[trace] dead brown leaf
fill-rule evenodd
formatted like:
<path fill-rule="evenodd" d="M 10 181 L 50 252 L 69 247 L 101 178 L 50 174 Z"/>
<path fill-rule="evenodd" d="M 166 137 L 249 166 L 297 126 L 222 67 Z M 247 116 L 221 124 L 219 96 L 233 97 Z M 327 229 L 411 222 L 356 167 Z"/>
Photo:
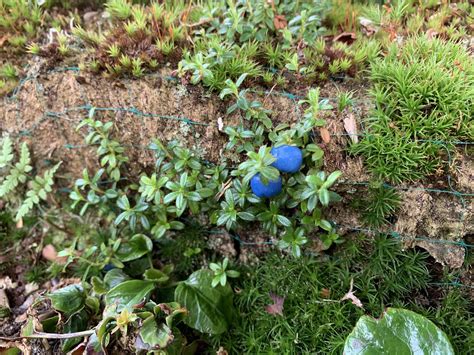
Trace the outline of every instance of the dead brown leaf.
<path fill-rule="evenodd" d="M 286 18 L 282 15 L 275 15 L 273 22 L 275 27 L 277 30 L 286 28 L 287 26 L 287 22 Z"/>
<path fill-rule="evenodd" d="M 48 244 L 43 248 L 42 253 L 42 257 L 47 260 L 53 262 L 55 262 L 59 264 L 65 264 L 67 261 L 67 257 L 59 257 L 57 256 L 57 252 L 54 246 L 50 244 Z"/>
<path fill-rule="evenodd" d="M 357 37 L 355 33 L 353 32 L 345 32 L 341 33 L 335 37 L 333 39 L 334 42 L 339 41 L 350 45 L 351 44 L 355 41 Z"/>
<path fill-rule="evenodd" d="M 378 27 L 375 26 L 372 21 L 366 18 L 362 17 L 361 17 L 359 21 L 359 22 L 362 27 L 362 31 L 365 35 L 369 37 L 375 34 L 379 30 Z"/>
<path fill-rule="evenodd" d="M 7 41 L 9 37 L 7 35 L 3 35 L 5 36 L 0 37 L 0 47 L 4 45 L 3 44 Z"/>
<path fill-rule="evenodd" d="M 323 142 L 327 144 L 328 143 L 331 141 L 330 133 L 328 129 L 324 127 L 321 127 L 320 130 L 320 134 L 323 141 Z"/>
<path fill-rule="evenodd" d="M 353 113 L 351 111 L 344 119 L 343 121 L 345 130 L 349 135 L 353 143 L 358 143 L 358 137 L 357 132 L 358 132 L 357 128 L 357 124 Z"/>
<path fill-rule="evenodd" d="M 326 288 L 323 288 L 320 292 L 320 296 L 323 298 L 329 298 L 330 296 L 330 290 Z"/>
<path fill-rule="evenodd" d="M 54 246 L 50 244 L 48 244 L 43 248 L 42 253 L 43 258 L 49 261 L 53 261 L 52 262 L 56 261 L 57 257 L 57 252 Z"/>
<path fill-rule="evenodd" d="M 429 29 L 426 31 L 426 35 L 429 40 L 433 40 L 432 39 L 437 37 L 439 33 L 435 30 L 433 29 Z"/>
<path fill-rule="evenodd" d="M 274 315 L 279 315 L 283 316 L 283 306 L 285 298 L 271 293 L 269 295 L 272 300 L 275 303 L 266 306 L 265 309 L 267 313 Z"/>

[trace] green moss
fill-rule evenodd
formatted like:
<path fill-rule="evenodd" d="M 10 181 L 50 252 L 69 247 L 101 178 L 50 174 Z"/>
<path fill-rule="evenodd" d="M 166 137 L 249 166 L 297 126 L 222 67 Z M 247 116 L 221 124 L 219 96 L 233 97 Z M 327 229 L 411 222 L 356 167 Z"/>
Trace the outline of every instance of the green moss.
<path fill-rule="evenodd" d="M 341 352 L 345 339 L 361 315 L 368 314 L 378 317 L 387 306 L 399 306 L 414 310 L 427 316 L 447 332 L 459 353 L 468 353 L 473 344 L 466 340 L 470 337 L 470 324 L 472 317 L 468 303 L 459 289 L 443 289 L 436 300 L 431 293 L 432 288 L 429 284 L 432 280 L 429 270 L 428 255 L 423 252 L 401 250 L 398 241 L 378 236 L 373 242 L 361 237 L 357 242 L 349 241 L 331 257 L 321 257 L 305 256 L 299 259 L 284 258 L 280 255 L 271 255 L 254 268 L 243 270 L 236 301 L 241 316 L 240 320 L 228 334 L 211 340 L 215 348 L 222 346 L 231 353 L 262 354 L 299 354 L 306 353 L 337 354 Z M 283 316 L 267 314 L 265 306 L 272 303 L 269 292 L 285 297 Z M 349 301 L 339 301 L 350 288 L 350 280 L 354 278 L 354 292 L 363 304 L 364 310 L 355 306 Z M 423 299 L 427 300 L 427 304 L 417 304 Z"/>
<path fill-rule="evenodd" d="M 370 77 L 373 83 L 371 94 L 376 106 L 367 122 L 367 135 L 360 143 L 352 147 L 352 151 L 363 156 L 370 171 L 381 179 L 386 179 L 397 183 L 407 180 L 417 180 L 434 172 L 442 162 L 440 155 L 448 149 L 452 149 L 450 142 L 474 139 L 474 68 L 472 60 L 466 50 L 460 44 L 422 37 L 409 38 L 403 46 L 392 45 L 386 57 L 375 60 L 372 64 Z"/>

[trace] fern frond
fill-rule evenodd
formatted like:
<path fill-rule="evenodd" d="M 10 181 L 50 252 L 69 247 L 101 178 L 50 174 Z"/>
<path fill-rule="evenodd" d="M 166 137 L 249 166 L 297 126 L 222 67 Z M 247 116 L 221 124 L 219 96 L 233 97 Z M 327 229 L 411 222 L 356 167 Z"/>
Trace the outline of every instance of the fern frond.
<path fill-rule="evenodd" d="M 43 177 L 37 176 L 32 183 L 32 189 L 27 192 L 26 198 L 18 210 L 15 218 L 17 221 L 21 219 L 32 210 L 33 206 L 39 204 L 41 200 L 47 200 L 47 194 L 52 191 L 52 186 L 54 183 L 54 175 L 61 164 L 61 162 L 57 164 L 52 168 L 48 170 L 44 173 Z"/>
<path fill-rule="evenodd" d="M 6 196 L 11 192 L 21 183 L 25 183 L 27 178 L 26 174 L 32 170 L 32 167 L 29 165 L 31 161 L 29 152 L 27 144 L 23 142 L 21 149 L 20 157 L 20 161 L 15 164 L 14 168 L 13 168 L 0 186 L 0 198 Z"/>
<path fill-rule="evenodd" d="M 3 140 L 0 155 L 0 168 L 4 168 L 6 166 L 12 161 L 14 157 L 13 150 L 13 145 L 11 140 L 8 136 Z"/>

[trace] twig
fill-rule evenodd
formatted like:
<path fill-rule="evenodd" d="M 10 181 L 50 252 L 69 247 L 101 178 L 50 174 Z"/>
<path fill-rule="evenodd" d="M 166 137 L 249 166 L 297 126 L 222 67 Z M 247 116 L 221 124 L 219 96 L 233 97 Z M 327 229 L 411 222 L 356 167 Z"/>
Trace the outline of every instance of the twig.
<path fill-rule="evenodd" d="M 198 22 L 197 23 L 189 24 L 181 23 L 182 26 L 189 27 L 191 28 L 203 25 L 208 23 L 211 22 L 212 19 L 210 18 L 206 19 L 202 19 Z"/>
<path fill-rule="evenodd" d="M 40 338 L 45 339 L 66 339 L 78 337 L 85 337 L 94 334 L 95 330 L 96 329 L 90 329 L 92 330 L 62 334 L 54 333 L 50 333 L 36 332 L 33 334 L 28 336 L 8 337 L 0 337 L 0 340 L 10 341 L 14 341 L 24 339 L 36 339 Z"/>
<path fill-rule="evenodd" d="M 274 84 L 270 90 L 265 97 L 263 101 L 262 105 L 266 105 L 265 104 L 268 98 L 271 94 L 274 89 L 277 85 L 278 84 Z"/>

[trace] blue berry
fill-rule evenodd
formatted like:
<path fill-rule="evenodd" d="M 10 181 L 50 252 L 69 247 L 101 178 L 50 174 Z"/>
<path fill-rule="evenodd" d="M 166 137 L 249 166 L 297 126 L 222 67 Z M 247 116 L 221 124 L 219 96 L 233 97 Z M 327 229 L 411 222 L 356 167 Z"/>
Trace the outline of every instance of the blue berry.
<path fill-rule="evenodd" d="M 280 175 L 277 180 L 270 180 L 266 186 L 261 179 L 260 174 L 257 174 L 251 178 L 250 184 L 252 192 L 257 196 L 263 198 L 268 198 L 273 197 L 279 194 L 282 190 L 282 180 Z"/>
<path fill-rule="evenodd" d="M 288 173 L 296 173 L 301 167 L 303 160 L 303 155 L 301 150 L 297 147 L 293 146 L 284 145 L 282 146 L 272 148 L 270 153 L 277 159 L 272 165 L 276 168 L 281 172 Z"/>
<path fill-rule="evenodd" d="M 105 265 L 103 269 L 103 271 L 107 272 L 111 270 L 116 268 L 116 266 L 110 263 L 106 265 Z"/>

